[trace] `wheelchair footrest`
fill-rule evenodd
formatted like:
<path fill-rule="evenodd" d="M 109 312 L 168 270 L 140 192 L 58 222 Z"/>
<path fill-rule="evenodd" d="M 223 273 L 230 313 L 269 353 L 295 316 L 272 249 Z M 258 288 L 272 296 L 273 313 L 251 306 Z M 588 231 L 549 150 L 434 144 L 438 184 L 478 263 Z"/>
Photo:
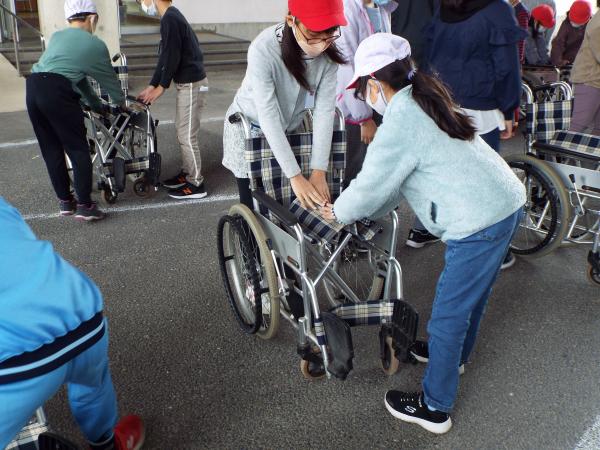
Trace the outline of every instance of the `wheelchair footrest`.
<path fill-rule="evenodd" d="M 326 337 L 325 341 L 328 346 L 329 352 L 329 358 L 328 371 L 337 378 L 344 380 L 353 368 L 353 361 L 354 354 L 351 329 L 350 325 L 333 313 L 327 312 L 323 312 L 321 319 Z M 316 323 L 315 328 L 319 328 Z M 319 331 L 316 336 L 319 336 Z"/>
<path fill-rule="evenodd" d="M 418 329 L 418 313 L 411 305 L 403 301 L 395 301 L 393 316 L 390 323 L 383 324 L 380 334 L 381 341 L 384 342 L 386 336 L 391 336 L 395 355 L 398 360 L 405 362 L 411 362 L 409 350 L 415 342 Z"/>
<path fill-rule="evenodd" d="M 160 184 L 160 180 L 162 161 L 162 156 L 158 153 L 151 153 L 148 158 L 149 158 L 149 163 L 147 173 L 147 177 L 151 185 L 155 187 Z"/>

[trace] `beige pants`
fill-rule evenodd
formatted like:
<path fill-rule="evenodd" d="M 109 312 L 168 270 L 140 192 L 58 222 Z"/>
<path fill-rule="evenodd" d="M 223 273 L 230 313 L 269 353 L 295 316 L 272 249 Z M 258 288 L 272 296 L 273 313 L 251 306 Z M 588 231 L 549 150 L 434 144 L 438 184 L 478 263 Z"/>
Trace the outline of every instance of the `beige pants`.
<path fill-rule="evenodd" d="M 182 151 L 182 169 L 187 175 L 187 181 L 192 184 L 199 187 L 203 182 L 203 177 L 201 174 L 201 159 L 198 136 L 200 129 L 201 117 L 205 104 L 205 100 L 208 90 L 208 82 L 206 78 L 204 80 L 193 83 L 176 84 L 177 91 L 175 124 L 176 128 L 178 141 Z"/>

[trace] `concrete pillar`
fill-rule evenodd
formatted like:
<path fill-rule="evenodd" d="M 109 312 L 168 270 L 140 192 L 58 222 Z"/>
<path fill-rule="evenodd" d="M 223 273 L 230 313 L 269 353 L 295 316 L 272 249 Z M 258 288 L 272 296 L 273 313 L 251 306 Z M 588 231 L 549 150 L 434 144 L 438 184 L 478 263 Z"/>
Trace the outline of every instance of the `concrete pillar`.
<path fill-rule="evenodd" d="M 98 10 L 99 18 L 96 35 L 107 44 L 111 57 L 120 51 L 120 36 L 118 9 L 118 0 L 96 0 L 95 2 Z M 63 0 L 38 0 L 38 7 L 40 24 L 41 30 L 48 42 L 54 32 L 63 29 L 68 26 L 64 15 Z"/>

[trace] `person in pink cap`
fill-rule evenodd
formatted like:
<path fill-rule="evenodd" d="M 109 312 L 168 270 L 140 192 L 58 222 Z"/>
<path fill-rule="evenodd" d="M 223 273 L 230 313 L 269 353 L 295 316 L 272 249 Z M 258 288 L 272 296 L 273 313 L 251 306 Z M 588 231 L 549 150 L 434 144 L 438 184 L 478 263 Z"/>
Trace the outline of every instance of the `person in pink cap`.
<path fill-rule="evenodd" d="M 586 27 L 592 16 L 592 6 L 588 0 L 575 0 L 572 5 L 567 17 L 562 23 L 556 36 L 552 41 L 551 60 L 552 65 L 562 67 L 573 63 L 584 39 Z"/>
<path fill-rule="evenodd" d="M 346 62 L 334 43 L 340 36 L 340 27 L 347 25 L 342 0 L 288 0 L 289 13 L 283 23 L 267 28 L 252 43 L 248 52 L 248 68 L 243 82 L 226 114 L 223 141 L 224 148 L 223 165 L 233 173 L 237 180 L 241 203 L 253 208 L 246 163 L 244 158 L 245 140 L 242 130 L 227 119 L 235 113 L 243 113 L 251 123 L 254 136 L 265 136 L 285 176 L 289 178 L 295 195 L 306 206 L 314 208 L 316 204 L 323 204 L 331 198 L 326 180 L 334 124 L 335 96 L 338 65 Z M 285 134 L 298 130 L 302 124 L 306 108 L 313 108 L 313 145 L 310 165 L 311 171 L 307 178 L 302 173 Z"/>
<path fill-rule="evenodd" d="M 544 35 L 546 30 L 553 28 L 556 22 L 555 17 L 555 13 L 551 6 L 544 4 L 535 7 L 531 12 L 531 16 L 529 24 L 529 35 L 525 44 L 525 63 L 531 65 L 546 65 L 550 63 L 550 56 Z"/>
<path fill-rule="evenodd" d="M 421 392 L 387 391 L 384 405 L 395 418 L 411 423 L 415 423 L 435 434 L 447 433 L 452 425 L 450 414 L 456 399 L 460 374 L 471 355 L 489 297 L 512 238 L 518 226 L 526 198 L 525 188 L 504 160 L 478 135 L 472 119 L 458 107 L 440 79 L 417 69 L 412 59 L 410 46 L 404 38 L 379 32 L 363 41 L 356 52 L 354 76 L 348 88 L 355 89 L 357 95 L 383 116 L 383 122 L 370 145 L 361 171 L 335 202 L 322 208 L 326 219 L 348 224 L 365 217 L 376 219 L 386 215 L 406 199 L 419 219 L 429 231 L 446 243 L 446 264 L 439 279 L 428 328 L 429 342 L 418 341 L 411 351 L 417 360 L 428 363 Z"/>

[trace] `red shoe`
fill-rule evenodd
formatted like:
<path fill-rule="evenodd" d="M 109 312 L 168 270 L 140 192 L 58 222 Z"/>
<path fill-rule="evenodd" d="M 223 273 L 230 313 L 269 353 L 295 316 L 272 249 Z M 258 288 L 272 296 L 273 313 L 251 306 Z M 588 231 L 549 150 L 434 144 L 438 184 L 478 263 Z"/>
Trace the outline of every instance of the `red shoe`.
<path fill-rule="evenodd" d="M 119 421 L 114 430 L 116 450 L 137 450 L 141 449 L 145 438 L 145 429 L 141 418 L 135 415 L 131 415 L 123 418 Z"/>

